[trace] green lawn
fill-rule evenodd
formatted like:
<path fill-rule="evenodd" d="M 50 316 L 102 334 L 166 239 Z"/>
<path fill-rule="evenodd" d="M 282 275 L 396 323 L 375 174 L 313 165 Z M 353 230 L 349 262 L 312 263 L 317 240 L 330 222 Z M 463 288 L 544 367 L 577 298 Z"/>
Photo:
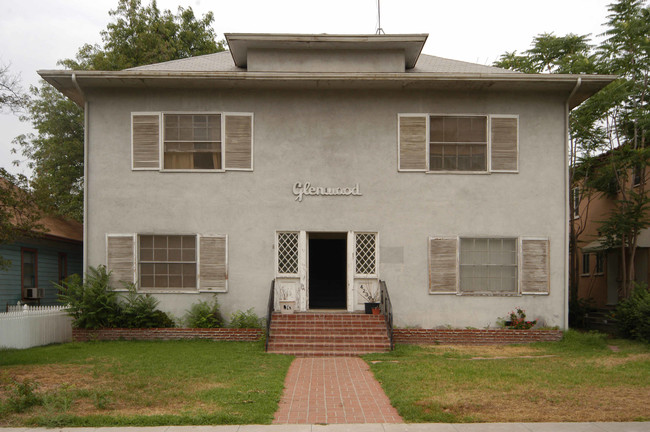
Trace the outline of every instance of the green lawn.
<path fill-rule="evenodd" d="M 126 341 L 64 344 L 23 350 L 0 350 L 0 426 L 70 426 L 244 424 L 267 424 L 271 422 L 282 393 L 284 378 L 293 357 L 265 354 L 262 343 L 196 341 L 137 342 Z"/>
<path fill-rule="evenodd" d="M 650 345 L 621 340 L 606 340 L 603 335 L 585 334 L 569 331 L 562 342 L 500 347 L 421 346 L 399 346 L 392 353 L 368 355 L 364 357 L 395 407 L 406 422 L 535 422 L 558 421 L 650 421 Z"/>

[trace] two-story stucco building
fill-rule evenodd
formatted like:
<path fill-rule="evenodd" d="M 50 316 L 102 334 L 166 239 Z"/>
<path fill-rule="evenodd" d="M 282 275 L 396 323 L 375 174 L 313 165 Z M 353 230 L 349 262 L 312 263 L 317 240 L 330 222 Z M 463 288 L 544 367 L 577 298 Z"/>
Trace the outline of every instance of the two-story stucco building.
<path fill-rule="evenodd" d="M 293 299 L 298 312 L 319 309 L 353 311 L 363 309 L 362 290 L 376 291 L 379 279 L 387 282 L 397 325 L 485 327 L 518 306 L 547 325 L 567 327 L 567 243 L 568 199 L 566 141 L 568 111 L 612 81 L 612 77 L 526 74 L 420 54 L 428 35 L 317 35 L 227 34 L 230 51 L 119 71 L 39 71 L 43 78 L 86 109 L 86 186 L 85 265 L 107 264 L 115 279 L 137 283 L 139 291 L 155 293 L 163 308 L 179 315 L 197 300 L 217 293 L 224 312 L 253 307 L 262 316 L 274 279 L 277 298 Z"/>

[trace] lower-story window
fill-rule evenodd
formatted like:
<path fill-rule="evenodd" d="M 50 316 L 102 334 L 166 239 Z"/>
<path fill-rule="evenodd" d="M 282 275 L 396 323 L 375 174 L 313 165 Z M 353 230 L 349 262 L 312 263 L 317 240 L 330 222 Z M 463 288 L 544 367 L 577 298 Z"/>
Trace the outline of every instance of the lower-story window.
<path fill-rule="evenodd" d="M 460 238 L 460 292 L 469 293 L 487 292 L 492 293 L 517 293 L 518 289 L 517 263 L 517 239 L 513 238 Z"/>
<path fill-rule="evenodd" d="M 139 263 L 140 289 L 176 289 L 197 288 L 196 274 L 197 270 L 196 251 L 196 236 L 192 235 L 139 235 Z"/>

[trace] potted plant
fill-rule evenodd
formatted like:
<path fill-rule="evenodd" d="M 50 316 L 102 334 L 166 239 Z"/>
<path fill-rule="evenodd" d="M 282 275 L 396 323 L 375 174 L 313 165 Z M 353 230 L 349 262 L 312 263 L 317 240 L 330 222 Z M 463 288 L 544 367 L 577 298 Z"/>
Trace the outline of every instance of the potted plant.
<path fill-rule="evenodd" d="M 365 301 L 364 305 L 366 314 L 380 314 L 379 304 L 379 294 L 372 291 L 362 284 L 359 287 L 359 292 L 362 298 L 363 297 Z"/>

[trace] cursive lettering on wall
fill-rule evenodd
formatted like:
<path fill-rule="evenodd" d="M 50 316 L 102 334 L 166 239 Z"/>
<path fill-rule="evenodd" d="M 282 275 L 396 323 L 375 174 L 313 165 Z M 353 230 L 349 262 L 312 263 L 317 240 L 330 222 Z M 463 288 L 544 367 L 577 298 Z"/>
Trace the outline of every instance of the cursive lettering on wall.
<path fill-rule="evenodd" d="M 298 182 L 293 185 L 293 194 L 296 196 L 295 201 L 302 202 L 304 196 L 362 196 L 358 182 L 352 187 L 320 187 L 312 186 L 310 182 Z"/>

